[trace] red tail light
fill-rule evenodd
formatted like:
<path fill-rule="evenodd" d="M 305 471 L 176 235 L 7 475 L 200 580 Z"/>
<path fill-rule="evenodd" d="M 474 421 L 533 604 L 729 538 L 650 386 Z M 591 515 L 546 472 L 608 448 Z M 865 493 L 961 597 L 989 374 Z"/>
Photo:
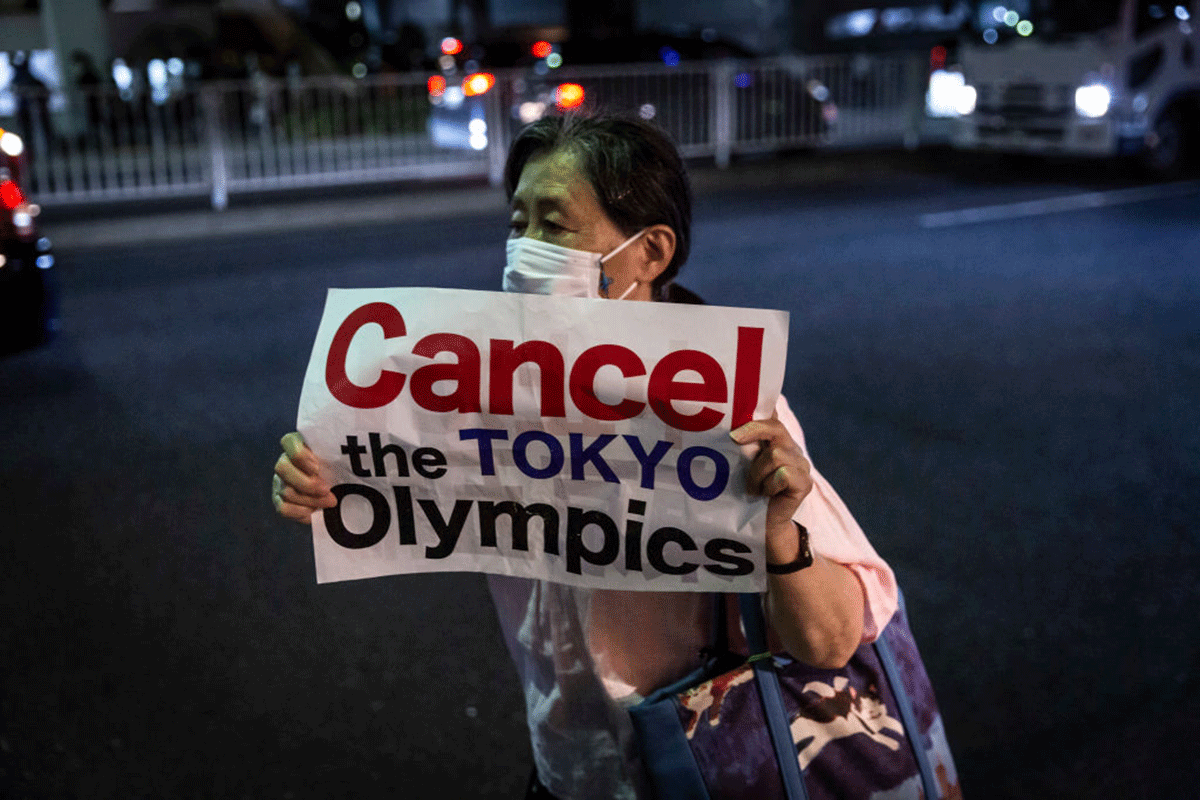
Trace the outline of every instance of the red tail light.
<path fill-rule="evenodd" d="M 447 87 L 446 79 L 442 76 L 432 76 L 428 79 L 427 84 L 428 92 L 431 97 L 439 97 L 443 96 Z"/>
<path fill-rule="evenodd" d="M 25 202 L 25 198 L 16 183 L 11 180 L 5 180 L 0 183 L 0 201 L 7 210 L 14 210 Z"/>
<path fill-rule="evenodd" d="M 930 54 L 930 67 L 931 71 L 937 71 L 945 68 L 947 59 L 947 51 L 944 46 L 938 45 L 932 48 Z"/>

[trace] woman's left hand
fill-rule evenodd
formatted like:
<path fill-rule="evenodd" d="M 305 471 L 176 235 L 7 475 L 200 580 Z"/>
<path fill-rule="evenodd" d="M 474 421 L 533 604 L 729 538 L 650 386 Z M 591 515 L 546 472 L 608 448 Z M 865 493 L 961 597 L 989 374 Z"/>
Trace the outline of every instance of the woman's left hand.
<path fill-rule="evenodd" d="M 810 463 L 783 424 L 776 418 L 752 421 L 732 431 L 731 438 L 740 445 L 759 443 L 759 450 L 754 456 L 747 473 L 747 489 L 750 494 L 769 497 L 766 525 L 768 553 L 786 548 L 786 543 L 796 541 L 796 535 L 791 521 L 798 508 L 813 488 Z"/>

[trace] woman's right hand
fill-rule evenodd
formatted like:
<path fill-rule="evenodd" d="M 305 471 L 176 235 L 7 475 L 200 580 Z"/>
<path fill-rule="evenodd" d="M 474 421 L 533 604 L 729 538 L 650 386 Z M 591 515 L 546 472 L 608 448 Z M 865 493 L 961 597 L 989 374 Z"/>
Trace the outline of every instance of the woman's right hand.
<path fill-rule="evenodd" d="M 338 502 L 327 483 L 320 477 L 320 462 L 298 432 L 291 432 L 281 438 L 283 452 L 275 464 L 272 497 L 276 511 L 283 517 L 310 525 L 313 511 L 336 506 Z"/>

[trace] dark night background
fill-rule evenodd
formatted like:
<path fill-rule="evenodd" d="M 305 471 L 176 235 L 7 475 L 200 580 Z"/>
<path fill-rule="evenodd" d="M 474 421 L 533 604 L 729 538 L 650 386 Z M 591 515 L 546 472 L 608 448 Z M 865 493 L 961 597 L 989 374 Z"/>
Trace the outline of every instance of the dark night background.
<path fill-rule="evenodd" d="M 177 230 L 146 243 L 88 245 L 100 228 L 130 235 L 164 217 L 60 221 L 65 330 L 53 345 L 0 360 L 3 456 L 0 460 L 0 563 L 5 564 L 1 761 L 11 797 L 518 797 L 529 757 L 518 690 L 480 577 L 449 574 L 315 586 L 310 543 L 301 528 L 275 518 L 267 493 L 279 435 L 292 428 L 299 384 L 327 285 L 495 286 L 505 222 L 502 210 L 436 213 L 432 196 L 414 189 L 405 196 L 285 204 L 292 221 L 230 236 L 218 229 L 262 211 L 236 207 L 208 234 L 186 227 L 205 212 L 175 214 Z M 1195 755 L 1197 641 L 1189 619 L 1200 578 L 1195 535 L 1198 369 L 1196 189 L 1141 202 L 976 225 L 923 228 L 921 214 L 1127 186 L 1121 173 L 1081 178 L 1072 167 L 1016 166 L 998 170 L 937 154 L 836 156 L 744 164 L 722 174 L 699 165 L 695 245 L 686 283 L 716 303 L 784 308 L 792 312 L 787 393 L 805 426 L 814 458 L 899 575 L 944 714 L 967 798 L 1188 798 Z M 465 187 L 437 195 L 455 208 L 503 207 L 495 190 Z"/>
<path fill-rule="evenodd" d="M 63 329 L 51 344 L 0 358 L 0 798 L 521 798 L 531 765 L 522 698 L 481 576 L 449 573 L 316 585 L 308 531 L 275 516 L 268 494 L 280 436 L 293 428 L 300 384 L 328 286 L 498 287 L 507 217 L 502 193 L 478 179 L 236 194 L 221 214 L 194 200 L 46 205 L 38 223 L 55 244 Z M 736 157 L 727 171 L 697 159 L 693 254 L 680 281 L 715 304 L 786 309 L 791 315 L 786 393 L 805 430 L 811 454 L 898 576 L 939 701 L 967 800 L 1046 798 L 1190 800 L 1200 756 L 1200 641 L 1191 615 L 1200 598 L 1200 313 L 1200 184 L 1194 173 L 1156 183 L 1127 163 L 998 157 L 951 151 L 943 142 L 917 149 L 814 150 Z M 285 4 L 316 44 L 301 60 L 336 71 L 428 70 L 443 32 L 487 39 L 489 20 L 549 7 L 548 26 L 588 33 L 576 57 L 600 60 L 643 19 L 682 19 L 653 33 L 698 39 L 699 4 L 550 2 L 396 1 L 378 30 L 348 19 L 343 2 Z M 300 54 L 253 35 L 244 7 L 111 2 L 113 48 L 141 70 L 169 36 L 146 22 L 205 18 L 193 77 L 243 77 L 246 51 L 259 47 L 258 69 L 278 75 Z M 725 16 L 715 47 L 780 52 L 818 43 L 824 20 L 866 4 L 763 1 L 753 5 L 757 28 L 737 21 L 750 5 L 711 3 Z M 38 25 L 38 2 L 0 0 L 0 51 L 14 32 Z M 915 48 L 923 59 L 945 30 L 860 42 L 862 49 Z M 425 30 L 402 29 L 399 9 L 437 21 Z M 222 49 L 217 31 L 229 23 L 248 39 Z M 954 215 L 982 208 L 990 222 Z"/>

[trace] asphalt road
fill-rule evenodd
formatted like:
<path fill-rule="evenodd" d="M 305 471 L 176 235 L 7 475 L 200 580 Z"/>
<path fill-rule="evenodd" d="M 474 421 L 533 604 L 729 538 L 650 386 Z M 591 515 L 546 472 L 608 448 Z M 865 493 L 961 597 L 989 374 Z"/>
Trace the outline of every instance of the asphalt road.
<path fill-rule="evenodd" d="M 1091 166 L 963 160 L 936 153 L 919 156 L 831 156 L 739 165 L 727 175 L 700 170 L 693 257 L 682 281 L 714 303 L 790 310 L 788 395 L 806 429 L 812 454 L 899 576 L 944 715 L 967 798 L 1192 798 L 1199 755 L 1200 636 L 1191 615 L 1200 600 L 1200 312 L 1200 183 L 1142 188 L 1135 176 Z M 235 207 L 218 220 L 194 209 L 134 217 L 47 213 L 48 232 L 59 240 L 65 330 L 52 346 L 0 360 L 0 558 L 4 615 L 0 625 L 0 793 L 15 798 L 518 798 L 529 768 L 522 705 L 481 578 L 467 574 L 394 578 L 317 586 L 305 530 L 275 518 L 267 494 L 279 436 L 292 428 L 302 374 L 327 286 L 424 285 L 494 289 L 502 263 L 505 216 L 488 190 L 461 186 L 448 194 L 410 188 L 400 195 Z"/>

